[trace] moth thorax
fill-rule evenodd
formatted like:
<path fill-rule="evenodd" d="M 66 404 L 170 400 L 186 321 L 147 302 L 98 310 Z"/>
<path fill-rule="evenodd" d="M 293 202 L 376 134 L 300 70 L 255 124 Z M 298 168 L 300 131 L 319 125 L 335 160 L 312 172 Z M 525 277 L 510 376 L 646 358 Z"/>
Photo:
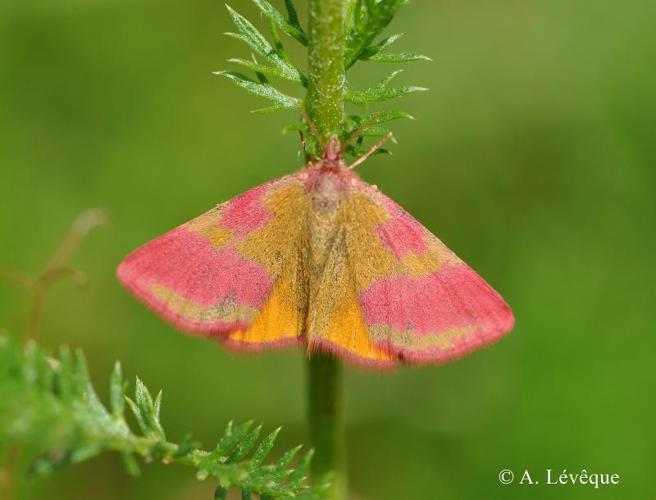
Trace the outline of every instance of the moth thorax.
<path fill-rule="evenodd" d="M 338 175 L 330 174 L 320 175 L 317 183 L 311 193 L 311 204 L 309 229 L 310 261 L 313 273 L 318 272 L 323 268 L 338 232 L 339 226 L 338 222 L 341 201 L 343 194 L 342 182 Z"/>

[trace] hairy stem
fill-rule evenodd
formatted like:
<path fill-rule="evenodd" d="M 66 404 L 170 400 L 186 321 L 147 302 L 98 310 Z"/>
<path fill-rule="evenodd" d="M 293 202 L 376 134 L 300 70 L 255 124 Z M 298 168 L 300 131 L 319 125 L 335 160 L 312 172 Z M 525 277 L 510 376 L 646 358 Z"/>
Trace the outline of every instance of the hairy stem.
<path fill-rule="evenodd" d="M 342 366 L 340 361 L 332 356 L 316 353 L 308 360 L 308 400 L 309 406 L 308 411 L 310 423 L 310 438 L 315 450 L 315 454 L 312 464 L 312 475 L 314 481 L 319 481 L 328 474 L 332 475 L 331 488 L 329 495 L 330 500 L 346 500 L 348 489 L 346 466 L 345 434 L 343 417 L 342 388 Z"/>
<path fill-rule="evenodd" d="M 332 134 L 339 134 L 344 118 L 344 98 L 346 87 L 344 56 L 345 52 L 344 19 L 344 0 L 309 0 L 309 31 L 308 62 L 309 78 L 308 93 L 306 102 L 307 112 L 316 125 L 320 135 L 319 139 L 324 145 Z"/>
<path fill-rule="evenodd" d="M 344 58 L 345 52 L 344 20 L 345 0 L 309 0 L 309 29 L 308 64 L 309 80 L 306 109 L 319 135 L 318 140 L 325 146 L 332 135 L 339 135 L 344 121 L 344 97 L 346 89 L 346 82 Z M 342 401 L 342 368 L 340 360 L 315 352 L 308 362 L 308 412 L 311 442 L 316 451 L 312 464 L 312 474 L 314 481 L 321 481 L 327 474 L 331 474 L 333 479 L 329 497 L 333 500 L 346 500 L 348 489 L 346 471 L 345 440 Z"/>

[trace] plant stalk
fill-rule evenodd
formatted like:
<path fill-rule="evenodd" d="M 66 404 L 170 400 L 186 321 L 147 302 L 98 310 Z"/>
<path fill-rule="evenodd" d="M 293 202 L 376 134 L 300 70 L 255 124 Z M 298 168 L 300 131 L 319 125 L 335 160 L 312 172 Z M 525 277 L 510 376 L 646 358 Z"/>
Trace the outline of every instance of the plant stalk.
<path fill-rule="evenodd" d="M 309 6 L 309 24 L 308 69 L 309 75 L 306 111 L 316 126 L 320 135 L 320 142 L 325 144 L 333 134 L 339 134 L 344 118 L 344 96 L 346 88 L 345 63 L 344 59 L 346 43 L 344 33 L 344 0 L 308 0 Z"/>
<path fill-rule="evenodd" d="M 348 485 L 346 465 L 346 449 L 342 391 L 342 365 L 340 361 L 332 356 L 319 353 L 314 353 L 308 362 L 308 412 L 310 427 L 310 439 L 315 451 L 312 463 L 312 476 L 314 485 L 323 480 L 327 474 L 331 476 L 329 495 L 330 500 L 346 500 L 348 496 Z"/>
<path fill-rule="evenodd" d="M 340 134 L 344 121 L 344 96 L 346 91 L 344 17 L 346 0 L 308 0 L 309 20 L 308 69 L 309 76 L 306 111 L 318 132 L 317 140 L 323 145 L 327 144 L 332 136 Z M 328 475 L 332 476 L 329 498 L 333 500 L 346 500 L 348 491 L 342 395 L 342 365 L 338 359 L 317 352 L 312 354 L 308 362 L 308 413 L 311 443 L 316 452 L 312 462 L 312 477 L 316 485 Z"/>

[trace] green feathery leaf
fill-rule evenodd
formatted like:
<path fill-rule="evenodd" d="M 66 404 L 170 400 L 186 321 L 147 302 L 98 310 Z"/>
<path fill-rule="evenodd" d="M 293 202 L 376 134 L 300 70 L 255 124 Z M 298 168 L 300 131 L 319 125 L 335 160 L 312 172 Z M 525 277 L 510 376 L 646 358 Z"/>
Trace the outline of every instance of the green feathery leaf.
<path fill-rule="evenodd" d="M 249 111 L 253 114 L 263 114 L 261 115 L 272 114 L 281 111 L 289 110 L 291 108 L 284 106 L 271 106 L 269 107 L 259 108 Z"/>
<path fill-rule="evenodd" d="M 299 41 L 302 45 L 307 46 L 308 42 L 307 36 L 300 25 L 295 8 L 291 0 L 285 0 L 289 16 L 289 20 L 286 20 L 282 14 L 266 0 L 252 0 L 262 12 L 266 16 L 281 29 L 290 36 Z"/>
<path fill-rule="evenodd" d="M 386 110 L 375 112 L 362 116 L 358 115 L 352 115 L 348 118 L 353 128 L 367 128 L 384 123 L 386 123 L 400 119 L 408 119 L 412 120 L 416 119 L 412 115 L 400 110 Z"/>
<path fill-rule="evenodd" d="M 285 4 L 288 14 L 288 18 L 290 23 L 298 28 L 302 31 L 302 28 L 300 24 L 298 14 L 293 2 L 293 0 L 284 0 Z"/>
<path fill-rule="evenodd" d="M 390 82 L 402 71 L 398 70 L 393 73 L 374 87 L 364 90 L 358 91 L 348 90 L 345 97 L 346 101 L 356 105 L 365 107 L 371 104 L 401 97 L 419 91 L 426 91 L 426 88 L 413 86 L 389 87 Z"/>
<path fill-rule="evenodd" d="M 304 81 L 300 75 L 294 76 L 284 72 L 279 66 L 268 66 L 260 63 L 239 58 L 231 58 L 227 60 L 229 62 L 237 64 L 254 71 L 254 72 L 277 77 L 290 80 L 300 84 L 304 85 Z"/>
<path fill-rule="evenodd" d="M 308 78 L 289 60 L 278 34 L 279 29 L 304 45 L 308 46 L 308 36 L 301 26 L 293 0 L 285 0 L 287 17 L 268 0 L 252 0 L 271 25 L 271 42 L 249 21 L 229 6 L 228 11 L 237 29 L 237 33 L 226 33 L 246 43 L 253 51 L 252 59 L 232 58 L 228 61 L 255 72 L 256 78 L 252 79 L 242 73 L 230 71 L 221 71 L 214 73 L 226 77 L 249 92 L 272 101 L 273 105 L 255 109 L 251 113 L 264 114 L 305 108 L 303 99 L 288 95 L 275 88 L 269 81 L 270 77 L 281 78 L 308 87 Z M 402 37 L 403 33 L 380 37 L 400 8 L 407 4 L 409 0 L 347 0 L 344 4 L 344 33 L 346 37 L 345 64 L 347 70 L 359 60 L 381 63 L 403 63 L 431 59 L 412 50 L 387 54 L 388 49 Z M 365 116 L 347 118 L 342 125 L 339 136 L 348 142 L 352 153 L 355 147 L 351 142 L 358 137 L 378 137 L 389 133 L 379 124 L 402 118 L 410 118 L 407 114 L 400 111 L 384 111 Z M 390 81 L 401 71 L 395 71 L 387 78 L 373 87 L 362 90 L 348 89 L 344 95 L 345 102 L 364 107 L 428 89 L 416 86 L 390 86 Z M 306 158 L 319 157 L 322 148 L 306 123 L 288 126 L 285 131 L 295 130 L 301 132 L 305 140 L 304 150 Z"/>
<path fill-rule="evenodd" d="M 112 415 L 117 419 L 122 419 L 124 414 L 125 404 L 124 396 L 125 386 L 123 379 L 121 364 L 117 361 L 114 366 L 110 381 L 110 407 L 112 411 Z"/>
<path fill-rule="evenodd" d="M 307 480 L 308 456 L 300 460 L 296 469 L 289 468 L 299 447 L 286 452 L 276 463 L 266 464 L 265 460 L 273 448 L 280 429 L 275 430 L 263 439 L 259 438 L 261 426 L 253 427 L 252 421 L 236 425 L 228 424 L 216 447 L 211 451 L 202 450 L 188 435 L 179 443 L 167 441 L 160 420 L 161 392 L 154 399 L 144 383 L 137 377 L 133 398 L 126 398 L 120 364 L 116 364 L 110 380 L 110 409 L 104 406 L 97 396 L 89 377 L 84 356 L 79 350 L 73 357 L 68 349 L 61 348 L 59 359 L 51 359 L 32 342 L 24 348 L 4 337 L 0 337 L 0 450 L 14 443 L 25 443 L 45 452 L 34 461 L 31 471 L 37 474 L 46 474 L 65 466 L 87 460 L 105 451 L 119 452 L 130 474 L 139 474 L 135 455 L 149 461 L 184 464 L 196 470 L 199 479 L 214 478 L 218 483 L 217 498 L 222 498 L 231 486 L 239 489 L 247 496 L 258 495 L 262 498 L 297 498 L 315 500 L 326 498 L 323 485 L 310 489 Z M 133 432 L 124 421 L 124 400 L 138 422 L 140 433 Z"/>
<path fill-rule="evenodd" d="M 284 94 L 273 87 L 269 84 L 255 82 L 244 75 L 236 72 L 226 71 L 220 71 L 213 74 L 227 77 L 235 83 L 253 94 L 270 100 L 276 103 L 278 108 L 287 109 L 297 109 L 302 105 L 300 100 Z"/>
<path fill-rule="evenodd" d="M 304 78 L 298 70 L 283 57 L 249 21 L 234 10 L 230 6 L 226 5 L 229 13 L 234 23 L 238 29 L 239 33 L 226 33 L 226 35 L 233 37 L 242 41 L 248 45 L 254 52 L 264 58 L 278 70 L 281 77 L 295 82 L 302 83 Z"/>
<path fill-rule="evenodd" d="M 402 63 L 418 61 L 432 61 L 432 59 L 424 55 L 414 52 L 405 52 L 390 54 L 382 53 L 377 53 L 372 56 L 362 59 L 366 61 L 385 63 Z"/>
<path fill-rule="evenodd" d="M 375 126 L 376 127 L 369 127 L 363 130 L 361 133 L 363 137 L 371 137 L 378 138 L 383 137 L 389 134 L 392 131 L 388 128 Z"/>
<path fill-rule="evenodd" d="M 375 45 L 378 51 L 382 51 L 385 50 L 394 44 L 403 37 L 405 36 L 405 33 L 396 33 L 398 34 L 391 35 L 385 38 L 379 42 Z"/>
<path fill-rule="evenodd" d="M 279 427 L 272 432 L 263 440 L 262 440 L 253 454 L 252 461 L 257 465 L 261 464 L 271 451 L 273 447 L 278 435 L 281 430 L 281 427 Z"/>
<path fill-rule="evenodd" d="M 407 3 L 407 0 L 365 0 L 364 4 L 359 0 L 357 0 L 356 9 L 354 14 L 355 18 L 352 28 L 348 36 L 348 45 L 345 57 L 346 68 L 350 68 L 366 51 L 372 45 L 374 41 L 389 24 L 398 10 Z"/>
<path fill-rule="evenodd" d="M 302 132 L 308 129 L 308 125 L 304 122 L 295 122 L 285 126 L 282 130 L 282 133 L 285 134 L 289 132 Z"/>

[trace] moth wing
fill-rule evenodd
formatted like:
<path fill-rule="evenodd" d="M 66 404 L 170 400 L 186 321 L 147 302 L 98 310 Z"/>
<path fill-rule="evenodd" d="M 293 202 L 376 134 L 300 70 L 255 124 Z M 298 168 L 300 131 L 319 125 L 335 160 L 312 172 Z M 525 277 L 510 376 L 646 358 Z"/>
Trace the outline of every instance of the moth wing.
<path fill-rule="evenodd" d="M 218 336 L 226 345 L 237 348 L 257 348 L 266 345 L 282 345 L 298 342 L 304 330 L 307 293 L 302 261 L 306 234 L 303 230 L 308 206 L 304 183 L 294 174 L 254 188 L 140 247 L 128 256 L 119 267 L 117 272 L 120 282 L 163 319 L 178 329 L 206 336 Z"/>
<path fill-rule="evenodd" d="M 442 362 L 459 357 L 496 340 L 511 330 L 514 324 L 513 312 L 503 299 L 491 286 L 424 227 L 397 204 L 372 186 L 361 182 L 345 200 L 343 208 L 345 249 L 363 323 L 366 327 L 369 337 L 367 344 L 388 356 L 389 360 L 380 359 L 379 364 L 391 364 L 397 359 L 412 362 Z"/>
<path fill-rule="evenodd" d="M 375 343 L 363 319 L 358 293 L 358 288 L 355 273 L 354 260 L 358 258 L 349 254 L 349 246 L 353 236 L 348 228 L 344 228 L 336 236 L 318 279 L 318 286 L 314 286 L 309 302 L 307 326 L 309 351 L 325 351 L 332 352 L 357 364 L 373 366 L 393 366 L 396 362 L 396 358 L 386 347 Z"/>

